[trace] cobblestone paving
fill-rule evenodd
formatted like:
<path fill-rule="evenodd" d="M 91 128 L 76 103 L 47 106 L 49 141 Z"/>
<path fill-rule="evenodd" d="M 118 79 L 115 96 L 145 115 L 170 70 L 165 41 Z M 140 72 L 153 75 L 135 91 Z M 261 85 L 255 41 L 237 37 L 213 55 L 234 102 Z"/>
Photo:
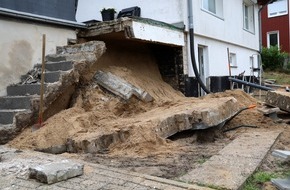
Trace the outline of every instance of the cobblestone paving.
<path fill-rule="evenodd" d="M 68 180 L 49 185 L 37 182 L 36 180 L 29 179 L 28 174 L 28 168 L 30 167 L 53 162 L 58 162 L 62 160 L 67 160 L 67 158 L 57 155 L 53 155 L 30 151 L 21 151 L 9 148 L 5 146 L 0 146 L 0 190 L 13 190 L 22 189 L 20 190 L 33 189 L 65 190 L 69 189 L 76 190 L 84 189 L 89 190 L 137 190 L 160 189 L 176 190 L 189 189 L 206 190 L 207 188 L 197 186 L 166 179 L 151 176 L 108 167 L 101 165 L 88 163 L 81 160 L 72 160 L 75 162 L 79 162 L 84 164 L 84 174 L 78 177 L 72 178 Z"/>

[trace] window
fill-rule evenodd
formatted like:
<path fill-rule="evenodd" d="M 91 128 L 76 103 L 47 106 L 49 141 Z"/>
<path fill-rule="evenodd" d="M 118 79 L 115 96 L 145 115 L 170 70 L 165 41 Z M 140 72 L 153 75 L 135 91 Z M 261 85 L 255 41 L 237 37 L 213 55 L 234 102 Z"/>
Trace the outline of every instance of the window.
<path fill-rule="evenodd" d="M 234 53 L 230 53 L 229 58 L 230 63 L 230 67 L 236 68 L 237 67 L 237 63 L 236 54 Z"/>
<path fill-rule="evenodd" d="M 277 0 L 277 1 L 272 3 L 268 5 L 268 17 L 274 17 L 288 14 L 288 4 L 287 0 Z"/>
<path fill-rule="evenodd" d="M 254 5 L 252 4 L 250 4 L 246 1 L 244 1 L 243 6 L 243 28 L 248 31 L 250 32 L 254 32 Z"/>
<path fill-rule="evenodd" d="M 216 16 L 217 16 L 221 18 L 223 17 L 223 0 L 202 0 L 202 6 L 203 10 L 204 10 L 215 15 Z"/>
<path fill-rule="evenodd" d="M 271 46 L 276 46 L 277 44 L 278 48 L 280 44 L 279 43 L 279 31 L 275 31 L 271 32 L 268 32 L 267 35 L 267 47 L 269 48 Z"/>

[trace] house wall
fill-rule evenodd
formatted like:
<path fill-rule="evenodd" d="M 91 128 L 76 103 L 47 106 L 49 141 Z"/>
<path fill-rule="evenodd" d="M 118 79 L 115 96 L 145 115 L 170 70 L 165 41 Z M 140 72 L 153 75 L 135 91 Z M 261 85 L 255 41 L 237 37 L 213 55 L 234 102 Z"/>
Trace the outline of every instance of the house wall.
<path fill-rule="evenodd" d="M 262 43 L 263 47 L 267 47 L 267 32 L 275 31 L 279 31 L 279 38 L 280 46 L 281 50 L 290 53 L 290 49 L 289 26 L 289 22 L 290 22 L 289 18 L 289 14 L 281 16 L 279 16 L 268 18 L 268 9 L 266 8 L 264 8 L 261 14 L 262 18 Z"/>
<path fill-rule="evenodd" d="M 197 60 L 198 45 L 206 46 L 208 51 L 207 60 L 206 77 L 213 76 L 224 76 L 228 75 L 228 63 L 227 48 L 230 48 L 230 51 L 236 53 L 237 61 L 237 68 L 233 68 L 232 74 L 234 75 L 245 71 L 245 74 L 250 74 L 251 70 L 250 65 L 250 56 L 254 55 L 254 61 L 257 65 L 258 60 L 256 55 L 259 48 L 258 14 L 258 5 L 253 6 L 255 10 L 254 19 L 254 31 L 250 32 L 243 29 L 243 0 L 223 0 L 223 16 L 220 18 L 211 14 L 210 14 L 202 9 L 202 0 L 193 0 L 193 11 L 195 35 L 195 48 L 196 58 Z M 154 0 L 154 5 L 152 5 L 152 1 L 118 0 L 120 1 L 108 0 L 104 1 L 94 0 L 79 0 L 78 8 L 76 18 L 79 22 L 93 19 L 98 20 L 102 20 L 100 10 L 105 7 L 114 7 L 118 12 L 122 9 L 134 6 L 138 6 L 141 7 L 141 17 L 150 18 L 172 24 L 173 23 L 183 22 L 186 26 L 186 31 L 188 31 L 187 1 L 173 0 L 164 2 L 163 0 Z M 195 76 L 193 72 L 189 50 L 189 40 L 188 33 L 184 32 L 187 37 L 187 43 L 184 56 L 184 72 L 190 76 Z"/>
<path fill-rule="evenodd" d="M 67 38 L 76 39 L 76 34 L 74 29 L 64 28 L 60 28 L 59 26 L 38 24 L 38 23 L 26 22 L 22 20 L 11 20 L 1 17 L 0 18 L 0 37 L 0 58 L 1 56 L 0 65 L 0 96 L 6 95 L 6 86 L 11 84 L 20 82 L 20 76 L 27 73 L 28 71 L 32 69 L 34 64 L 41 63 L 42 51 L 42 34 L 46 34 L 46 54 L 53 54 L 56 50 L 56 46 L 62 46 L 67 44 Z"/>

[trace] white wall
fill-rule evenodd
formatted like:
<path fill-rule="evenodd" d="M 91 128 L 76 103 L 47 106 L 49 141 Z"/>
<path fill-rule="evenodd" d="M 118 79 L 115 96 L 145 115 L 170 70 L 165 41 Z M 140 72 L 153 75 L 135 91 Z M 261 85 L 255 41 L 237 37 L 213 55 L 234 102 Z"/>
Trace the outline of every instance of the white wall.
<path fill-rule="evenodd" d="M 117 0 L 119 1 L 113 0 L 78 0 L 78 6 L 76 16 L 76 20 L 79 22 L 95 19 L 96 20 L 102 20 L 100 10 L 104 8 L 115 8 L 117 12 L 115 16 L 123 9 L 135 6 L 139 6 L 141 9 L 141 16 L 144 18 L 149 18 L 169 23 L 176 23 L 184 20 L 183 15 L 184 9 L 186 10 L 186 0 L 171 0 L 167 1 L 163 0 L 153 0 L 155 1 L 149 0 Z"/>
<path fill-rule="evenodd" d="M 251 33 L 243 29 L 243 0 L 223 0 L 223 14 L 222 18 L 217 17 L 207 12 L 202 9 L 202 0 L 193 0 L 193 10 L 195 37 L 195 51 L 197 55 L 198 44 L 203 45 L 208 47 L 208 69 L 206 73 L 207 76 L 223 76 L 228 75 L 228 67 L 227 48 L 230 48 L 230 52 L 236 53 L 237 59 L 237 68 L 232 68 L 232 74 L 238 74 L 246 70 L 246 74 L 250 74 L 250 64 L 249 57 L 254 54 L 256 54 L 259 49 L 258 13 L 259 5 L 254 5 L 255 11 L 254 19 L 255 21 L 255 31 Z M 117 9 L 117 12 L 124 8 L 135 6 L 141 7 L 141 16 L 169 23 L 183 22 L 187 25 L 188 22 L 187 17 L 187 0 L 170 0 L 166 1 L 162 0 L 121 0 L 117 1 L 113 0 L 80 0 L 76 17 L 77 21 L 84 21 L 94 19 L 101 20 L 100 10 L 105 7 L 113 7 Z M 185 74 L 189 74 L 189 76 L 194 76 L 192 68 L 190 54 L 189 52 L 185 52 Z M 184 48 L 185 51 L 189 51 L 189 43 L 187 43 L 187 48 Z M 257 63 L 257 56 L 254 55 L 255 63 Z"/>
<path fill-rule="evenodd" d="M 20 76 L 27 73 L 27 71 L 31 70 L 36 63 L 41 63 L 42 41 L 42 34 L 46 34 L 46 54 L 50 54 L 55 53 L 56 46 L 60 46 L 67 45 L 67 38 L 76 39 L 76 32 L 72 29 L 65 29 L 58 26 L 47 26 L 35 23 L 31 23 L 19 22 L 15 20 L 8 20 L 0 19 L 0 37 L 1 35 L 0 42 L 0 96 L 6 95 L 6 86 L 20 81 Z"/>
<path fill-rule="evenodd" d="M 245 75 L 250 75 L 251 73 L 250 67 L 253 67 L 250 63 L 250 56 L 254 56 L 254 66 L 257 67 L 257 53 L 256 51 L 232 44 L 225 43 L 220 41 L 214 41 L 210 39 L 200 36 L 195 36 L 195 52 L 197 52 L 198 45 L 202 46 L 207 47 L 207 54 L 205 58 L 205 69 L 207 76 L 225 76 L 229 75 L 228 60 L 227 48 L 229 48 L 230 53 L 235 53 L 237 62 L 237 68 L 231 68 L 231 75 L 237 75 L 245 71 Z M 194 76 L 193 72 L 189 72 L 189 76 Z M 191 62 L 189 66 L 191 68 Z M 197 54 L 196 55 L 196 61 L 197 59 Z"/>

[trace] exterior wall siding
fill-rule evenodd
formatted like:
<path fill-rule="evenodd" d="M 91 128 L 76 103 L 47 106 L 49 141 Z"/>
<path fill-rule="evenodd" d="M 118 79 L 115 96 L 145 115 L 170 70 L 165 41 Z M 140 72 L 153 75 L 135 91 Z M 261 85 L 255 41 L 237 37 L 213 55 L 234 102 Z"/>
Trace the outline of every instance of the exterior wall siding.
<path fill-rule="evenodd" d="M 290 52 L 289 28 L 289 14 L 286 15 L 269 18 L 268 17 L 268 11 L 266 7 L 262 12 L 262 43 L 263 47 L 267 47 L 267 33 L 273 31 L 279 31 L 280 47 L 282 51 Z"/>

